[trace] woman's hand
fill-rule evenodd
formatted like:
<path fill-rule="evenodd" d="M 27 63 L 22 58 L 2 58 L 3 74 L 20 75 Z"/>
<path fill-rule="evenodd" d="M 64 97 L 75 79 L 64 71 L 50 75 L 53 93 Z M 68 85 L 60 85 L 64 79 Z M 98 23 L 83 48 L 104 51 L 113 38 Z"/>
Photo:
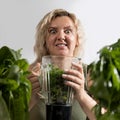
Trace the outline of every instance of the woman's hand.
<path fill-rule="evenodd" d="M 76 69 L 65 70 L 65 75 L 64 73 L 62 77 L 67 80 L 69 81 L 65 81 L 65 84 L 72 87 L 75 91 L 75 97 L 78 101 L 84 111 L 90 120 L 96 120 L 96 118 L 94 112 L 93 113 L 92 108 L 96 105 L 96 101 L 91 98 L 87 93 L 85 90 L 85 78 L 83 70 L 82 64 L 79 64 L 73 63 L 73 67 Z"/>
<path fill-rule="evenodd" d="M 72 87 L 75 91 L 75 96 L 78 100 L 78 98 L 81 99 L 82 95 L 86 92 L 84 88 L 85 83 L 85 79 L 83 69 L 82 64 L 80 64 L 72 63 L 72 65 L 74 69 L 66 70 L 65 69 L 65 74 L 63 74 L 63 78 L 66 78 L 64 79 L 69 80 L 65 82 L 65 84 Z"/>
<path fill-rule="evenodd" d="M 31 65 L 29 69 L 31 73 L 28 77 L 29 80 L 31 81 L 32 87 L 31 100 L 30 101 L 29 110 L 33 109 L 31 108 L 35 106 L 34 105 L 38 102 L 39 98 L 40 84 L 38 78 L 40 74 L 40 63 L 36 63 L 38 64 L 33 65 L 35 66 Z"/>

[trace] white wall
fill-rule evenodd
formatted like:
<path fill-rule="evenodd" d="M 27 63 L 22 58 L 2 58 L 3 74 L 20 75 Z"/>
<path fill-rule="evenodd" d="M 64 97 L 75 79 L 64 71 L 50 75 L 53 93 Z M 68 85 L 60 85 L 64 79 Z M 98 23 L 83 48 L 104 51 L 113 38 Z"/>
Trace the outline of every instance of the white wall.
<path fill-rule="evenodd" d="M 30 63 L 35 60 L 33 59 L 35 58 L 33 50 L 35 30 L 35 28 L 39 21 L 43 16 L 45 14 L 49 11 L 55 8 L 65 8 L 65 9 L 75 13 L 79 18 L 83 24 L 86 35 L 86 45 L 84 58 L 84 62 L 89 63 L 96 59 L 96 55 L 98 50 L 105 45 L 110 44 L 117 41 L 118 38 L 120 38 L 120 13 L 119 15 L 120 7 L 120 1 L 118 0 L 0 0 L 0 47 L 6 45 L 15 49 L 23 48 L 22 53 L 24 58 L 28 59 Z"/>

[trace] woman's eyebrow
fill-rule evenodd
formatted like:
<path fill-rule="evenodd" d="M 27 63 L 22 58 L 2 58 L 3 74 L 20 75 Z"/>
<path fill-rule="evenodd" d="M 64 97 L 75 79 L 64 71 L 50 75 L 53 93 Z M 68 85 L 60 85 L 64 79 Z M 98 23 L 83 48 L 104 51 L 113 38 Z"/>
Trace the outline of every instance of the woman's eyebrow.
<path fill-rule="evenodd" d="M 69 26 L 71 25 L 67 26 L 64 26 L 63 29 L 74 29 L 74 26 Z M 59 27 L 55 26 L 50 26 L 49 25 L 48 30 L 53 29 L 57 29 Z"/>
<path fill-rule="evenodd" d="M 54 29 L 58 27 L 53 26 L 50 26 L 49 25 L 48 30 L 50 29 Z"/>
<path fill-rule="evenodd" d="M 54 25 L 51 25 L 47 28 L 56 28 L 58 26 Z"/>

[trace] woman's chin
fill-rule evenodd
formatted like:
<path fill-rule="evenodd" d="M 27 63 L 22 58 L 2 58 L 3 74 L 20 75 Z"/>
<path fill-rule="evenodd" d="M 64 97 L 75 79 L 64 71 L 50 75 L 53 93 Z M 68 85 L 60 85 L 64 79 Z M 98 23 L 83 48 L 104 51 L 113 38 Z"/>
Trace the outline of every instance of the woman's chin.
<path fill-rule="evenodd" d="M 70 56 L 70 54 L 62 53 L 59 53 L 54 55 L 58 56 Z"/>

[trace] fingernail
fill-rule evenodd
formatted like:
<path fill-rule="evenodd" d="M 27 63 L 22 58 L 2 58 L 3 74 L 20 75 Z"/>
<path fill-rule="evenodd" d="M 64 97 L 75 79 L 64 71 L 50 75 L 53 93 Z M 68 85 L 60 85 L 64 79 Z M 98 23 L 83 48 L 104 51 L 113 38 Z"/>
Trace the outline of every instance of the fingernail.
<path fill-rule="evenodd" d="M 67 69 L 63 70 L 66 72 L 69 70 Z"/>
<path fill-rule="evenodd" d="M 62 77 L 66 77 L 67 75 L 66 74 L 62 74 Z"/>

